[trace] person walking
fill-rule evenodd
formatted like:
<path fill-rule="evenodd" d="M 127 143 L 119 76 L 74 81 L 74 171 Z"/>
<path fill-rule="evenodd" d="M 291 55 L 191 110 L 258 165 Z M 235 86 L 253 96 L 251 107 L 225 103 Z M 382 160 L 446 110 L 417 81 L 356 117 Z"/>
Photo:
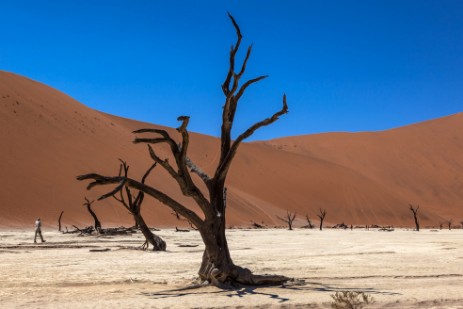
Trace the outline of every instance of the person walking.
<path fill-rule="evenodd" d="M 45 241 L 42 235 L 41 228 L 41 220 L 42 219 L 38 218 L 37 219 L 35 222 L 35 232 L 34 243 L 36 243 L 37 235 L 39 235 L 41 239 L 42 243 L 45 242 Z"/>

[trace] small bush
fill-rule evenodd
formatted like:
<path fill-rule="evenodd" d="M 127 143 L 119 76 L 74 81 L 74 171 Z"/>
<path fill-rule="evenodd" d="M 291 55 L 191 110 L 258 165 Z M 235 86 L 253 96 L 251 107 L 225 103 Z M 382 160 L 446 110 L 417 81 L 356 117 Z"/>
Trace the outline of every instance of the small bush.
<path fill-rule="evenodd" d="M 363 309 L 366 305 L 375 303 L 373 297 L 363 292 L 349 291 L 344 291 L 342 292 L 337 292 L 330 296 L 333 298 L 333 302 L 331 304 L 331 308 L 336 309 Z"/>

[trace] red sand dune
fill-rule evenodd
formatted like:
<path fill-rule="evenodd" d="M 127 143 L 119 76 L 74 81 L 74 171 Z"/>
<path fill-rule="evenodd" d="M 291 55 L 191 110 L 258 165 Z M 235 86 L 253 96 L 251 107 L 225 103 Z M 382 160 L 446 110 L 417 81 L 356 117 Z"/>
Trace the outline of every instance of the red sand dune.
<path fill-rule="evenodd" d="M 284 224 L 275 217 L 284 215 L 287 209 L 298 213 L 298 225 L 305 224 L 305 213 L 317 224 L 316 213 L 320 207 L 327 210 L 326 222 L 330 224 L 341 223 L 360 225 L 368 224 L 413 226 L 413 220 L 407 204 L 420 205 L 420 217 L 422 225 L 435 226 L 450 219 L 456 224 L 463 220 L 463 113 L 388 131 L 369 133 L 335 133 L 290 137 L 268 141 L 243 144 L 233 164 L 228 180 L 228 224 L 246 226 L 253 221 L 271 225 Z M 117 175 L 119 168 L 119 157 L 130 164 L 130 175 L 140 177 L 151 164 L 146 145 L 134 145 L 132 130 L 157 126 L 105 114 L 91 109 L 62 93 L 45 85 L 14 74 L 0 71 L 0 158 L 2 175 L 0 186 L 0 227 L 32 227 L 36 217 L 40 216 L 46 226 L 56 226 L 59 213 L 64 210 L 62 225 L 90 225 L 93 221 L 83 206 L 84 196 L 94 199 L 110 190 L 110 187 L 87 191 L 85 183 L 75 180 L 76 175 L 92 172 L 108 175 Z M 189 157 L 209 173 L 215 168 L 219 151 L 219 142 L 216 138 L 192 133 Z M 132 220 L 125 209 L 112 199 L 94 203 L 94 209 L 105 226 L 131 225 Z M 156 227 L 182 225 L 171 215 L 171 211 L 154 200 L 147 197 L 142 210 L 149 225 Z M 185 204 L 193 206 L 190 200 L 182 196 L 175 184 L 160 168 L 155 168 L 148 181 Z M 160 155 L 168 155 L 166 149 L 159 149 Z M 165 128 L 175 136 L 175 129 Z"/>

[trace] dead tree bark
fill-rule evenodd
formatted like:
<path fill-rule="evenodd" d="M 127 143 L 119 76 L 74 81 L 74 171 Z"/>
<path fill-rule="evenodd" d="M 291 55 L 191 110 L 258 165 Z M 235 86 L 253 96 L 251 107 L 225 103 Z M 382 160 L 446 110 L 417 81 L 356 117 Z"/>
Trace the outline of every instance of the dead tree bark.
<path fill-rule="evenodd" d="M 101 224 L 98 218 L 93 210 L 92 210 L 91 206 L 94 201 L 90 202 L 85 196 L 85 202 L 83 205 L 87 207 L 87 209 L 93 218 L 94 220 L 94 227 L 97 233 L 101 233 L 102 227 L 101 229 Z"/>
<path fill-rule="evenodd" d="M 155 235 L 147 225 L 141 214 L 141 206 L 144 200 L 144 192 L 139 190 L 136 196 L 133 195 L 129 187 L 126 185 L 119 189 L 119 197 L 112 195 L 115 199 L 125 207 L 134 218 L 135 222 L 135 226 L 139 228 L 145 238 L 145 242 L 142 246 L 142 249 L 148 249 L 150 243 L 154 251 L 166 251 L 166 243 L 159 236 Z M 119 175 L 120 176 L 128 177 L 128 173 L 129 167 L 125 161 L 121 160 Z M 141 183 L 144 184 L 151 171 L 156 167 L 157 163 L 155 162 L 145 173 L 142 178 Z M 124 190 L 125 192 L 125 198 L 124 195 Z"/>
<path fill-rule="evenodd" d="M 135 131 L 136 134 L 151 133 L 155 135 L 151 138 L 136 138 L 134 143 L 148 143 L 148 150 L 153 161 L 158 163 L 177 183 L 183 195 L 191 198 L 198 205 L 201 215 L 157 189 L 125 176 L 119 176 L 107 177 L 96 174 L 78 175 L 77 180 L 94 180 L 88 185 L 88 189 L 98 185 L 113 184 L 119 184 L 113 191 L 117 192 L 121 187 L 126 186 L 143 192 L 159 201 L 190 221 L 198 230 L 205 245 L 202 262 L 199 272 L 200 278 L 218 287 L 228 287 L 233 284 L 260 285 L 282 284 L 290 279 L 284 276 L 272 275 L 255 275 L 249 270 L 234 264 L 231 257 L 225 233 L 226 223 L 226 215 L 225 185 L 228 172 L 239 147 L 244 140 L 253 135 L 255 131 L 276 121 L 288 111 L 285 94 L 283 97 L 283 104 L 281 109 L 270 117 L 255 123 L 232 140 L 232 129 L 238 104 L 248 87 L 262 80 L 268 76 L 261 76 L 250 79 L 241 84 L 241 78 L 245 72 L 252 48 L 249 47 L 239 70 L 235 70 L 235 56 L 239 49 L 242 38 L 241 31 L 234 18 L 229 14 L 230 19 L 236 31 L 237 37 L 235 45 L 231 47 L 229 59 L 229 69 L 222 87 L 225 98 L 222 116 L 220 155 L 218 164 L 213 175 L 210 176 L 190 160 L 187 155 L 190 140 L 187 128 L 190 117 L 182 116 L 177 119 L 182 123 L 177 129 L 181 137 L 181 142 L 177 143 L 166 130 L 156 129 L 143 129 Z M 174 162 L 161 158 L 150 145 L 163 144 L 168 146 Z M 206 196 L 193 181 L 192 174 L 196 174 L 204 183 L 207 190 Z"/>
<path fill-rule="evenodd" d="M 307 213 L 306 216 L 305 215 L 307 222 L 307 226 L 309 229 L 313 229 L 314 227 L 314 226 L 311 221 Z"/>
<path fill-rule="evenodd" d="M 62 230 L 61 219 L 64 212 L 63 210 L 60 214 L 59 218 L 58 219 L 58 229 L 61 233 Z"/>
<path fill-rule="evenodd" d="M 320 207 L 319 211 L 320 213 L 316 215 L 319 217 L 320 221 L 320 227 L 319 225 L 320 232 L 323 228 L 323 222 L 326 216 L 326 210 L 322 210 Z"/>
<path fill-rule="evenodd" d="M 290 230 L 294 230 L 292 228 L 293 221 L 295 220 L 297 214 L 295 213 L 293 213 L 288 210 L 287 211 L 286 218 L 284 218 L 277 216 L 278 219 L 284 222 L 288 225 L 288 229 Z"/>
<path fill-rule="evenodd" d="M 419 231 L 420 228 L 419 223 L 417 216 L 418 208 L 419 210 L 419 205 L 415 207 L 413 205 L 409 204 L 410 208 L 409 208 L 412 213 L 413 213 L 416 229 L 416 231 Z"/>

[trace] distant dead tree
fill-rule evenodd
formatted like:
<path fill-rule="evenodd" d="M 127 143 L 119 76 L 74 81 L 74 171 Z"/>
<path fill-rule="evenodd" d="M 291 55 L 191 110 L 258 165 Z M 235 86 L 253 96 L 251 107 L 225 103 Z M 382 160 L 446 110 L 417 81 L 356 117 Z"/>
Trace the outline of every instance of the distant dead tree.
<path fill-rule="evenodd" d="M 293 213 L 288 210 L 287 209 L 287 213 L 285 218 L 283 218 L 279 216 L 277 216 L 278 219 L 284 222 L 288 225 L 288 229 L 290 230 L 294 230 L 292 228 L 293 221 L 295 220 L 297 214 L 295 213 Z"/>
<path fill-rule="evenodd" d="M 64 212 L 63 210 L 60 214 L 59 218 L 58 219 L 58 229 L 61 233 L 62 230 L 62 227 L 61 222 L 62 216 Z"/>
<path fill-rule="evenodd" d="M 415 208 L 413 205 L 409 204 L 410 210 L 413 214 L 416 228 L 416 231 L 419 231 L 420 228 L 419 223 L 417 216 L 418 208 L 419 210 L 419 206 L 418 204 Z"/>
<path fill-rule="evenodd" d="M 319 225 L 320 232 L 323 228 L 323 222 L 326 216 L 326 210 L 322 210 L 320 207 L 319 212 L 320 213 L 316 215 L 319 217 L 320 221 L 320 227 Z"/>
<path fill-rule="evenodd" d="M 94 227 L 97 232 L 97 233 L 101 233 L 102 227 L 101 229 L 101 224 L 98 218 L 95 213 L 92 209 L 91 206 L 94 202 L 94 200 L 90 202 L 88 198 L 84 196 L 85 202 L 83 205 L 87 207 L 87 209 L 93 218 L 94 220 Z"/>
<path fill-rule="evenodd" d="M 178 221 L 185 221 L 189 224 L 191 229 L 196 231 L 198 230 L 189 220 L 182 217 L 178 212 L 174 211 L 171 214 L 176 217 Z M 176 228 L 176 231 L 179 232 L 189 232 L 189 230 L 181 229 L 180 230 L 177 226 Z"/>
<path fill-rule="evenodd" d="M 448 224 L 448 229 L 451 230 L 452 220 L 451 218 L 449 221 L 448 219 L 447 226 Z"/>
<path fill-rule="evenodd" d="M 463 230 L 463 221 L 460 222 L 462 228 Z"/>
<path fill-rule="evenodd" d="M 142 192 L 156 199 L 190 221 L 198 230 L 205 245 L 202 263 L 198 272 L 201 279 L 219 287 L 227 288 L 234 284 L 251 285 L 277 285 L 289 281 L 288 277 L 276 275 L 254 275 L 250 270 L 234 264 L 231 257 L 225 232 L 226 224 L 225 218 L 226 208 L 226 201 L 224 197 L 226 179 L 234 158 L 242 142 L 254 134 L 256 130 L 273 123 L 289 111 L 286 101 L 286 95 L 283 95 L 283 104 L 281 109 L 270 117 L 257 122 L 232 139 L 232 129 L 238 104 L 248 87 L 266 78 L 268 76 L 259 76 L 241 83 L 241 79 L 246 70 L 246 66 L 251 54 L 252 46 L 248 48 L 241 67 L 236 70 L 235 65 L 235 57 L 239 49 L 242 38 L 241 31 L 234 18 L 229 14 L 230 19 L 236 31 L 237 39 L 236 43 L 231 47 L 229 59 L 229 68 L 222 89 L 225 99 L 221 121 L 220 153 L 217 166 L 211 177 L 206 173 L 191 160 L 187 155 L 190 139 L 188 129 L 189 117 L 181 116 L 177 119 L 182 123 L 177 130 L 180 134 L 180 143 L 173 139 L 166 130 L 149 128 L 135 131 L 136 134 L 150 133 L 155 135 L 150 138 L 135 138 L 135 143 L 148 143 L 148 150 L 153 161 L 158 163 L 177 183 L 183 195 L 190 198 L 197 204 L 198 208 L 190 208 L 156 188 L 125 176 L 115 176 L 109 177 L 96 174 L 78 175 L 77 180 L 94 180 L 86 187 L 90 189 L 96 186 L 111 184 L 117 184 L 116 192 L 124 185 Z M 150 146 L 159 144 L 168 146 L 171 160 L 159 157 L 158 153 Z M 207 194 L 205 195 L 195 181 L 202 181 Z M 192 174 L 196 174 L 197 178 L 193 179 Z"/>
<path fill-rule="evenodd" d="M 308 214 L 305 215 L 307 222 L 307 226 L 309 229 L 313 229 L 314 227 L 314 226 L 311 221 Z"/>
<path fill-rule="evenodd" d="M 144 192 L 139 190 L 135 197 L 129 187 L 125 185 L 126 186 L 121 187 L 118 192 L 114 192 L 113 197 L 115 199 L 126 208 L 133 217 L 135 221 L 135 226 L 139 228 L 145 238 L 145 242 L 142 246 L 142 249 L 147 250 L 150 243 L 154 251 L 166 251 L 166 242 L 153 233 L 147 225 L 141 213 L 141 206 L 144 200 Z M 120 176 L 128 177 L 128 173 L 129 167 L 125 161 L 121 160 L 119 175 Z M 141 184 L 145 184 L 146 179 L 154 168 L 155 168 L 157 164 L 155 161 L 142 177 Z M 118 198 L 115 193 L 120 193 Z M 104 198 L 108 196 L 103 196 Z"/>

